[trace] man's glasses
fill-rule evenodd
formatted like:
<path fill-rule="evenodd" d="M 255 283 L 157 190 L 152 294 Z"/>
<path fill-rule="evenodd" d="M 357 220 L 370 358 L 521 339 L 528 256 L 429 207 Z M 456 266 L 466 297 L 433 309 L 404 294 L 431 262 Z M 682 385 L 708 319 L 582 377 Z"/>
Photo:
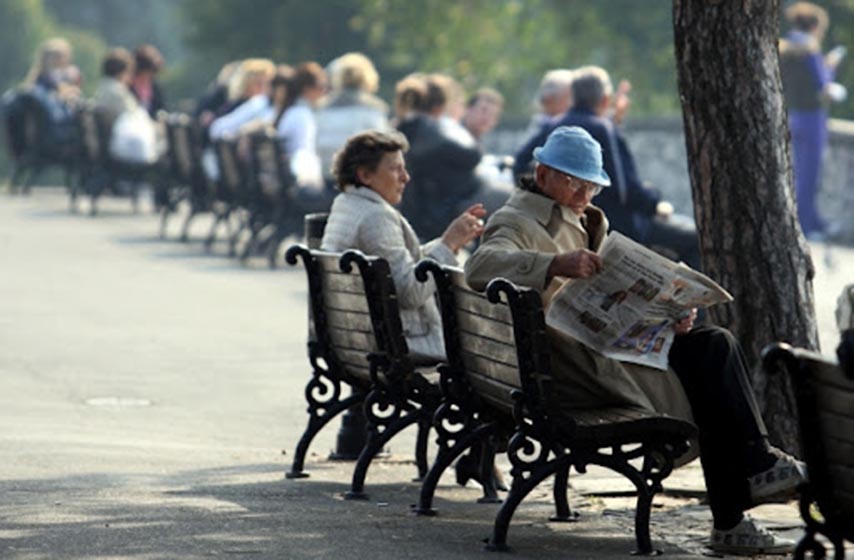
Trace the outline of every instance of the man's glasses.
<path fill-rule="evenodd" d="M 603 186 L 595 183 L 577 178 L 564 173 L 555 169 L 553 170 L 562 176 L 567 181 L 567 186 L 571 191 L 576 192 L 583 190 L 585 194 L 594 197 L 602 192 Z"/>

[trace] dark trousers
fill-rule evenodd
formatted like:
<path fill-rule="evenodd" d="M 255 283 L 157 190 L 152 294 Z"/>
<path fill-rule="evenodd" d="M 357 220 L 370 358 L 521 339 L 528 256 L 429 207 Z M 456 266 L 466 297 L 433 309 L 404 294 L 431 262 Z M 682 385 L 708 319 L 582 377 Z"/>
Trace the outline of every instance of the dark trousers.
<path fill-rule="evenodd" d="M 773 458 L 768 451 L 767 432 L 747 375 L 748 367 L 742 350 L 738 342 L 728 330 L 717 327 L 701 327 L 676 337 L 669 353 L 669 364 L 677 374 L 687 394 L 699 432 L 700 457 L 703 468 L 708 498 L 715 525 L 719 529 L 729 529 L 741 519 L 744 511 L 752 506 L 748 478 L 773 464 Z"/>
<path fill-rule="evenodd" d="M 674 215 L 667 219 L 655 218 L 648 224 L 642 241 L 645 245 L 664 249 L 675 260 L 682 260 L 689 266 L 698 271 L 702 270 L 698 236 L 696 228 L 691 220 L 683 216 Z"/>

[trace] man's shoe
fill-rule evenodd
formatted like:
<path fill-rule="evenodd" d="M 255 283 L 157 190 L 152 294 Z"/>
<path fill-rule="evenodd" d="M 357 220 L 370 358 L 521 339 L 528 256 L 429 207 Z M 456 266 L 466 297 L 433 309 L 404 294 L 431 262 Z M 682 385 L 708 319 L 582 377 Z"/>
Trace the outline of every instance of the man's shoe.
<path fill-rule="evenodd" d="M 736 526 L 728 530 L 713 529 L 711 535 L 709 546 L 713 551 L 724 554 L 739 555 L 780 554 L 787 554 L 794 551 L 796 543 L 792 540 L 776 536 L 749 516 L 745 516 Z"/>
<path fill-rule="evenodd" d="M 797 497 L 797 486 L 806 480 L 806 467 L 805 463 L 776 449 L 771 450 L 778 458 L 772 467 L 749 478 L 751 496 L 754 506 L 765 503 L 784 502 Z"/>

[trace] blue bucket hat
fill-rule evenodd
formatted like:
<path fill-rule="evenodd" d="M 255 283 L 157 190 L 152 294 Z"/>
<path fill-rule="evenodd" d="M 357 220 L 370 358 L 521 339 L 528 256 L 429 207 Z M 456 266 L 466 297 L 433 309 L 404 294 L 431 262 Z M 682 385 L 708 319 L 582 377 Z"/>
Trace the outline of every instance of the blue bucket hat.
<path fill-rule="evenodd" d="M 533 152 L 534 159 L 542 164 L 578 178 L 604 186 L 610 186 L 612 182 L 603 168 L 602 148 L 599 143 L 583 128 L 576 126 L 561 126 L 551 132 L 546 141 L 544 146 L 536 148 Z"/>

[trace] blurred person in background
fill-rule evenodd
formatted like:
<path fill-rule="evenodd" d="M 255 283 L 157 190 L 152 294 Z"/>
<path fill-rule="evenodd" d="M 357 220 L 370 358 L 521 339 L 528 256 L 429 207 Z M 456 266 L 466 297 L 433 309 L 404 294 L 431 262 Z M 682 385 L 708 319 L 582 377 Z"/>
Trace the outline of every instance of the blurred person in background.
<path fill-rule="evenodd" d="M 461 124 L 470 134 L 476 143 L 480 143 L 483 137 L 494 129 L 498 123 L 504 107 L 504 98 L 497 90 L 490 88 L 479 88 L 467 101 L 464 113 L 461 119 Z"/>
<path fill-rule="evenodd" d="M 122 113 L 138 109 L 141 106 L 130 90 L 129 86 L 134 73 L 134 59 L 130 52 L 126 49 L 119 47 L 111 50 L 102 61 L 102 77 L 95 92 L 94 99 L 95 109 L 110 122 L 114 122 Z"/>
<path fill-rule="evenodd" d="M 845 100 L 846 95 L 845 88 L 833 82 L 835 70 L 845 53 L 843 46 L 833 49 L 826 55 L 822 55 L 821 44 L 828 26 L 827 12 L 823 8 L 808 2 L 798 2 L 786 8 L 785 17 L 791 29 L 780 43 L 780 56 L 781 72 L 790 128 L 797 207 L 799 220 L 804 234 L 810 239 L 822 239 L 837 232 L 839 224 L 833 224 L 831 228 L 820 215 L 816 203 L 817 194 L 820 188 L 822 159 L 827 142 L 828 102 Z"/>
<path fill-rule="evenodd" d="M 295 68 L 294 75 L 289 93 L 295 99 L 285 110 L 276 126 L 277 135 L 283 143 L 290 162 L 291 172 L 297 180 L 299 201 L 305 213 L 326 211 L 332 198 L 332 193 L 327 191 L 324 181 L 317 150 L 317 121 L 314 115 L 314 108 L 326 92 L 326 73 L 318 62 L 304 62 Z"/>
<path fill-rule="evenodd" d="M 331 181 L 331 164 L 335 152 L 341 149 L 348 139 L 355 134 L 367 130 L 388 130 L 390 126 L 388 120 L 388 105 L 375 95 L 379 86 L 379 75 L 369 58 L 359 52 L 351 52 L 343 55 L 330 63 L 329 72 L 331 91 L 321 102 L 316 113 L 317 127 L 317 151 L 320 158 L 322 171 L 326 180 Z"/>
<path fill-rule="evenodd" d="M 224 107 L 228 101 L 228 85 L 232 77 L 236 73 L 241 61 L 233 61 L 223 65 L 213 82 L 208 86 L 206 92 L 197 100 L 193 115 L 203 129 L 207 130 L 213 120 L 218 116 L 220 109 Z"/>
<path fill-rule="evenodd" d="M 79 69 L 71 64 L 72 58 L 72 49 L 70 43 L 63 38 L 52 38 L 43 42 L 38 48 L 32 65 L 22 85 L 22 89 L 34 98 L 44 110 L 47 115 L 47 131 L 49 143 L 59 149 L 67 147 L 75 140 L 74 108 L 80 97 L 80 81 Z"/>
<path fill-rule="evenodd" d="M 587 131 L 602 146 L 605 170 L 614 186 L 601 192 L 594 201 L 608 216 L 611 228 L 676 260 L 681 260 L 696 270 L 701 270 L 699 246 L 696 228 L 691 217 L 675 215 L 672 204 L 662 199 L 660 192 L 640 180 L 634 158 L 620 128 L 614 124 L 616 119 L 622 120 L 629 106 L 627 93 L 629 85 L 625 82 L 615 96 L 613 85 L 607 71 L 597 66 L 587 66 L 575 70 L 572 83 L 573 104 L 569 111 L 557 121 L 557 126 L 577 126 Z M 551 130 L 544 128 L 544 132 L 532 138 L 518 152 L 532 155 L 534 148 L 543 144 Z"/>
<path fill-rule="evenodd" d="M 156 118 L 158 112 L 165 109 L 165 104 L 161 87 L 155 78 L 163 67 L 164 61 L 163 56 L 157 48 L 149 44 L 145 44 L 137 47 L 134 52 L 135 70 L 130 86 L 131 91 L 152 118 Z"/>
<path fill-rule="evenodd" d="M 257 119 L 266 117 L 270 119 L 270 112 L 272 105 L 270 97 L 270 85 L 276 71 L 275 65 L 269 59 L 247 59 L 241 65 L 234 87 L 234 99 L 242 101 L 233 107 L 231 111 L 226 112 L 211 122 L 209 129 L 209 137 L 214 140 L 230 136 L 236 136 L 243 126 Z"/>
<path fill-rule="evenodd" d="M 110 129 L 109 152 L 117 160 L 137 164 L 154 164 L 166 148 L 163 138 L 148 113 L 139 103 L 129 88 L 134 72 L 134 59 L 130 52 L 123 48 L 115 48 L 108 53 L 102 62 L 102 78 L 94 95 L 94 106 L 98 117 L 102 124 Z"/>
<path fill-rule="evenodd" d="M 533 161 L 532 152 L 535 146 L 534 142 L 546 137 L 551 130 L 556 127 L 558 121 L 562 118 L 572 105 L 572 87 L 573 71 L 568 69 L 556 69 L 546 72 L 541 81 L 536 98 L 537 111 L 533 116 L 526 130 L 526 141 L 514 156 L 513 175 L 517 179 L 523 175 L 530 173 Z"/>

